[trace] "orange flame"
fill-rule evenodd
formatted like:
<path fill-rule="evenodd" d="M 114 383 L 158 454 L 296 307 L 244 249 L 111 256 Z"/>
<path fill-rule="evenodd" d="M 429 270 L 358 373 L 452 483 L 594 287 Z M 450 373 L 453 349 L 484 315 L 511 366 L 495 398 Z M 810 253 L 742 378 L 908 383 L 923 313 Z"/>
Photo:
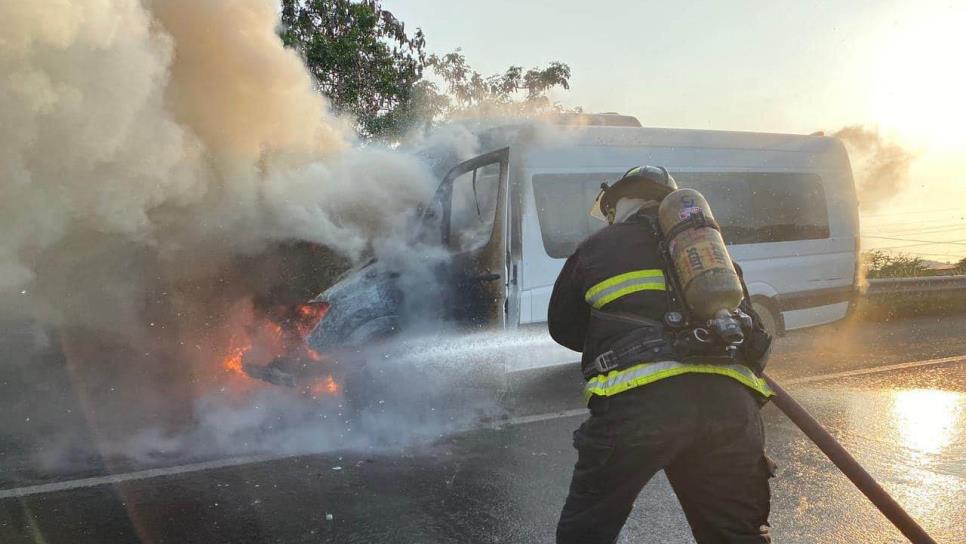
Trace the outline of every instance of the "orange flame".
<path fill-rule="evenodd" d="M 328 375 L 325 379 L 314 383 L 307 388 L 307 392 L 313 397 L 318 397 L 326 395 L 335 395 L 341 392 L 341 386 L 335 380 L 332 375 Z"/>
<path fill-rule="evenodd" d="M 324 304 L 302 304 L 296 310 L 297 318 L 294 325 L 300 337 L 305 339 L 324 317 L 328 311 L 329 305 Z"/>
<path fill-rule="evenodd" d="M 244 356 L 251 347 L 249 344 L 248 346 L 234 348 L 230 350 L 229 355 L 224 358 L 222 365 L 225 369 L 231 373 L 244 376 L 242 364 Z"/>
<path fill-rule="evenodd" d="M 255 323 L 244 326 L 232 334 L 227 353 L 220 361 L 220 366 L 230 374 L 244 377 L 248 380 L 253 379 L 244 372 L 246 357 L 250 356 L 257 359 L 255 363 L 261 364 L 266 363 L 277 357 L 292 356 L 303 357 L 315 362 L 322 362 L 323 356 L 310 348 L 305 342 L 306 338 L 326 314 L 328 308 L 328 304 L 302 304 L 295 307 L 276 307 L 269 314 L 256 318 Z M 338 385 L 330 375 L 322 384 L 320 391 L 335 393 L 340 389 Z"/>

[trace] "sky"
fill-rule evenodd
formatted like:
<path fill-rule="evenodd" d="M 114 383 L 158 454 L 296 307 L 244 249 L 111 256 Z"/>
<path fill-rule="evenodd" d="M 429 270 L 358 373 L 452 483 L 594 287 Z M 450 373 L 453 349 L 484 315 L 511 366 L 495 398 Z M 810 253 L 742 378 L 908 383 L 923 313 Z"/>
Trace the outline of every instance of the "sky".
<path fill-rule="evenodd" d="M 633 0 L 458 0 L 383 0 L 383 5 L 411 28 L 423 28 L 430 52 L 445 53 L 461 47 L 471 66 L 486 75 L 503 71 L 510 65 L 541 66 L 556 59 L 571 65 L 571 90 L 554 93 L 554 100 L 589 111 L 615 111 L 636 116 L 646 126 L 808 133 L 856 124 L 871 126 L 915 153 L 909 185 L 881 208 L 863 214 L 863 248 L 905 246 L 903 252 L 942 262 L 966 257 L 966 73 L 962 56 L 966 49 L 966 2 L 948 1 L 703 1 L 680 3 Z M 919 241 L 945 243 L 909 246 Z"/>

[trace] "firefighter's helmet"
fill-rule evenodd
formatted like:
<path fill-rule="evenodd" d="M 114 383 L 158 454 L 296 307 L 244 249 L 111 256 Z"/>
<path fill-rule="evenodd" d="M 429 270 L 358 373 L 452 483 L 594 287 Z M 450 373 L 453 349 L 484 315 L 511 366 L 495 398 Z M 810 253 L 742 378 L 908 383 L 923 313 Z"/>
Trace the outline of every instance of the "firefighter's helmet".
<path fill-rule="evenodd" d="M 617 202 L 622 198 L 637 198 L 647 200 L 659 201 L 678 188 L 675 181 L 666 168 L 655 166 L 644 165 L 631 168 L 610 187 L 604 182 L 591 210 L 591 215 L 612 224 L 616 210 Z"/>

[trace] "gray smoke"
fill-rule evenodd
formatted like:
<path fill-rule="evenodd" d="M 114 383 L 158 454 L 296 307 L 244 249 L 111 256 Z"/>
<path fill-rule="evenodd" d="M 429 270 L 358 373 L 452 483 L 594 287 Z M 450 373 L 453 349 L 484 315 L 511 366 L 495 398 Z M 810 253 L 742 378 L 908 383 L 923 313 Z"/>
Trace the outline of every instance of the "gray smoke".
<path fill-rule="evenodd" d="M 381 393 L 367 406 L 351 406 L 342 381 L 338 394 L 311 394 L 238 376 L 222 364 L 239 332 L 257 325 L 259 308 L 274 301 L 299 302 L 314 296 L 313 286 L 373 253 L 406 272 L 402 287 L 415 299 L 435 282 L 433 265 L 446 257 L 438 251 L 416 254 L 405 227 L 414 207 L 430 198 L 443 165 L 354 140 L 352 120 L 333 116 L 295 52 L 284 48 L 275 33 L 277 14 L 273 0 L 82 0 L 51 7 L 37 2 L 0 2 L 0 230 L 0 319 L 12 314 L 32 319 L 0 365 L 45 386 L 4 417 L 2 428 L 49 471 L 87 465 L 90 458 L 123 456 L 149 462 L 241 453 L 287 453 L 393 445 L 432 438 L 497 414 L 506 357 L 493 354 L 506 346 L 504 338 L 452 339 L 442 334 L 404 358 L 373 354 L 390 362 L 376 368 L 365 385 Z M 413 147 L 445 147 L 450 161 L 478 154 L 479 141 L 462 126 L 413 137 Z M 553 131 L 537 128 L 534 133 L 549 141 Z"/>
<path fill-rule="evenodd" d="M 503 333 L 482 333 L 457 338 L 441 332 L 375 347 L 366 355 L 377 360 L 392 357 L 391 363 L 380 365 L 365 374 L 365 382 L 348 385 L 367 388 L 366 405 L 339 395 L 308 396 L 286 388 L 257 386 L 241 395 L 230 389 L 209 388 L 192 404 L 192 424 L 175 430 L 155 422 L 146 422 L 127 433 L 111 433 L 100 436 L 94 451 L 70 430 L 56 433 L 54 440 L 46 442 L 37 457 L 42 469 L 52 471 L 82 468 L 92 453 L 110 459 L 132 459 L 147 465 L 217 456 L 258 455 L 287 455 L 334 450 L 380 450 L 435 440 L 446 434 L 477 427 L 504 414 L 497 399 L 508 390 L 507 370 L 521 370 L 519 352 L 544 353 L 552 360 L 569 361 L 574 354 L 556 347 L 545 333 L 525 332 L 510 336 Z"/>
<path fill-rule="evenodd" d="M 331 247 L 349 258 L 359 258 L 371 239 L 394 229 L 397 214 L 424 199 L 432 188 L 432 178 L 419 162 L 388 150 L 355 147 L 349 121 L 332 116 L 294 51 L 285 49 L 275 34 L 275 4 L 268 0 L 198 2 L 179 0 L 143 3 L 138 0 L 80 1 L 56 10 L 31 2 L 2 3 L 0 14 L 5 22 L 0 31 L 0 106 L 0 219 L 0 289 L 10 301 L 60 323 L 80 322 L 114 332 L 128 331 L 138 324 L 138 295 L 154 288 L 147 284 L 160 275 L 167 282 L 209 274 L 237 253 L 255 253 L 280 240 L 304 240 Z"/>
<path fill-rule="evenodd" d="M 339 419 L 344 407 L 260 383 L 241 386 L 218 364 L 235 331 L 248 325 L 259 296 L 271 293 L 286 267 L 273 260 L 265 267 L 257 258 L 285 243 L 310 243 L 336 255 L 340 263 L 355 262 L 380 247 L 396 256 L 405 253 L 403 227 L 413 208 L 430 197 L 437 178 L 422 160 L 390 149 L 359 145 L 352 133 L 353 121 L 333 116 L 295 52 L 284 48 L 276 33 L 276 3 L 270 0 L 85 0 L 57 5 L 32 2 L 0 2 L 0 231 L 0 310 L 42 322 L 52 351 L 62 351 L 69 379 L 59 395 L 75 394 L 102 454 L 188 449 L 193 453 L 298 450 L 359 444 L 373 437 L 365 432 L 351 440 L 344 428 L 393 428 L 398 436 L 427 436 L 449 427 L 433 418 L 416 418 L 427 425 L 403 424 L 405 412 L 363 411 L 365 424 Z M 50 430 L 58 443 L 44 451 L 49 465 L 61 465 L 80 439 L 70 429 Z M 458 130 L 423 142 L 450 142 L 459 158 L 473 152 L 474 138 Z M 53 429 L 65 421 L 39 398 L 30 410 L 35 422 L 45 418 Z"/>
<path fill-rule="evenodd" d="M 895 196 L 908 184 L 910 167 L 916 155 L 898 144 L 887 139 L 876 130 L 859 125 L 843 127 L 830 136 L 841 139 L 849 152 L 853 167 L 860 208 L 867 211 L 875 209 Z"/>

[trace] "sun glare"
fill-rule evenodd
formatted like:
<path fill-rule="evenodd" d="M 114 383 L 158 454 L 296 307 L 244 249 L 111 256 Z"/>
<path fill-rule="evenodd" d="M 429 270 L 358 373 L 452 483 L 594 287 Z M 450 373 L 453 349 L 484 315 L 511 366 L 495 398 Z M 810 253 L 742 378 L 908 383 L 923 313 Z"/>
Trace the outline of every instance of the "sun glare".
<path fill-rule="evenodd" d="M 962 68 L 962 52 L 966 50 L 966 32 L 962 31 L 966 23 L 966 9 L 960 7 L 953 13 L 938 14 L 929 19 L 911 22 L 909 26 L 892 28 L 882 37 L 870 100 L 871 115 L 884 127 L 909 138 L 916 144 L 935 148 L 966 147 L 966 72 Z"/>
<path fill-rule="evenodd" d="M 963 402 L 962 394 L 950 391 L 926 389 L 911 389 L 895 392 L 892 409 L 897 421 L 901 444 L 911 450 L 925 454 L 939 454 L 950 444 L 956 433 L 956 426 L 961 424 L 960 417 Z"/>

